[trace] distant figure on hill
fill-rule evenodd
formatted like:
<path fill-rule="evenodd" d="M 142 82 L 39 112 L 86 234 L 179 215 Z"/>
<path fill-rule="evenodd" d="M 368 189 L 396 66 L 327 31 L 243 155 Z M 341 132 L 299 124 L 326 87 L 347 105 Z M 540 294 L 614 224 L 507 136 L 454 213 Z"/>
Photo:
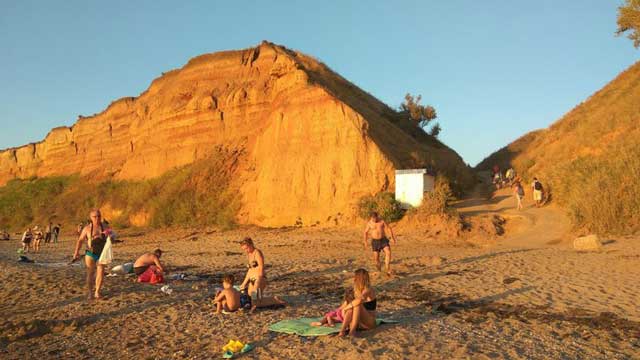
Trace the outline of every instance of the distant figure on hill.
<path fill-rule="evenodd" d="M 378 272 L 381 270 L 380 256 L 380 252 L 384 250 L 385 256 L 385 269 L 388 276 L 392 275 L 390 267 L 391 255 L 390 244 L 386 233 L 387 229 L 395 246 L 397 243 L 396 239 L 390 226 L 383 220 L 379 216 L 378 212 L 371 212 L 369 220 L 365 228 L 364 233 L 363 245 L 366 250 L 368 237 L 371 236 L 371 246 L 374 263 Z"/>
<path fill-rule="evenodd" d="M 30 247 L 31 247 L 31 243 L 33 239 L 33 234 L 31 228 L 27 228 L 24 232 L 21 239 L 22 245 L 22 250 L 26 253 L 28 252 Z"/>
<path fill-rule="evenodd" d="M 146 253 L 140 256 L 135 262 L 133 266 L 133 271 L 138 277 L 138 282 L 160 283 L 164 282 L 163 274 L 165 269 L 160 261 L 162 254 L 162 249 L 157 249 L 152 253 Z"/>
<path fill-rule="evenodd" d="M 516 180 L 516 181 L 513 186 L 514 190 L 514 194 L 517 200 L 517 210 L 522 210 L 523 206 L 522 201 L 525 195 L 524 188 L 521 183 L 521 182 Z"/>
<path fill-rule="evenodd" d="M 82 229 L 76 243 L 73 259 L 73 261 L 79 260 L 79 251 L 83 243 L 86 244 L 85 257 L 84 257 L 87 270 L 86 282 L 88 293 L 87 299 L 90 300 L 94 298 L 101 299 L 100 292 L 104 274 L 104 264 L 97 263 L 107 242 L 107 233 L 109 229 L 105 229 L 102 221 L 100 209 L 95 209 L 90 212 L 90 223 Z M 95 291 L 92 289 L 94 278 L 95 276 Z"/>
<path fill-rule="evenodd" d="M 54 244 L 58 243 L 58 239 L 61 227 L 61 224 L 58 223 L 57 225 L 53 227 L 52 232 L 53 242 Z"/>
<path fill-rule="evenodd" d="M 542 204 L 543 199 L 544 195 L 544 189 L 540 181 L 535 177 L 534 177 L 532 185 L 533 193 L 533 199 L 536 205 L 536 207 L 540 207 Z"/>
<path fill-rule="evenodd" d="M 505 174 L 506 180 L 509 184 L 513 184 L 513 183 L 515 180 L 515 171 L 511 166 L 506 172 Z"/>

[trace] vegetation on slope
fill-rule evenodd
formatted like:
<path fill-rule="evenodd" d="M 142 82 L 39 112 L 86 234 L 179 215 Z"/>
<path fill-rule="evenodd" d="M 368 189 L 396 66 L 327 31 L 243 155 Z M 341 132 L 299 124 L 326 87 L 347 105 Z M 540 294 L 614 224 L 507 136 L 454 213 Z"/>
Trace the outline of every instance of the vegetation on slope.
<path fill-rule="evenodd" d="M 640 63 L 636 63 L 586 101 L 576 107 L 548 129 L 530 133 L 490 156 L 476 167 L 480 170 L 488 170 L 496 163 L 503 168 L 512 165 L 525 180 L 529 181 L 535 176 L 541 179 L 556 201 L 567 209 L 576 228 L 605 234 L 612 233 L 622 234 L 640 231 L 640 125 Z"/>
<path fill-rule="evenodd" d="M 107 219 L 120 227 L 127 227 L 133 225 L 132 220 L 136 215 L 143 214 L 151 226 L 171 226 L 210 225 L 226 228 L 232 227 L 240 204 L 236 192 L 229 188 L 229 181 L 233 171 L 233 162 L 224 154 L 220 154 L 168 172 L 158 178 L 140 181 L 109 180 L 98 182 L 92 182 L 78 176 L 35 178 L 24 180 L 12 180 L 0 189 L 0 227 L 18 230 L 30 225 L 44 224 L 50 221 L 68 224 L 75 224 L 87 218 L 88 211 L 93 208 L 109 206 L 112 218 Z"/>

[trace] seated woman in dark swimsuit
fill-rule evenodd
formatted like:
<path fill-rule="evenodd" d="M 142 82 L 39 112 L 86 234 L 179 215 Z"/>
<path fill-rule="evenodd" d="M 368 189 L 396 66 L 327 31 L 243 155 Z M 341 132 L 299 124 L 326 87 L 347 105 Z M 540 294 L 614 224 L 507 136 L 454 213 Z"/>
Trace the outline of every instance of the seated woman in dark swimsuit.
<path fill-rule="evenodd" d="M 375 328 L 376 324 L 376 314 L 377 302 L 375 290 L 370 285 L 370 280 L 368 272 L 364 269 L 357 269 L 354 275 L 354 294 L 355 300 L 348 305 L 343 310 L 343 316 L 344 320 L 340 331 L 339 336 L 344 336 L 348 330 L 350 336 L 355 336 L 358 329 L 366 330 Z"/>

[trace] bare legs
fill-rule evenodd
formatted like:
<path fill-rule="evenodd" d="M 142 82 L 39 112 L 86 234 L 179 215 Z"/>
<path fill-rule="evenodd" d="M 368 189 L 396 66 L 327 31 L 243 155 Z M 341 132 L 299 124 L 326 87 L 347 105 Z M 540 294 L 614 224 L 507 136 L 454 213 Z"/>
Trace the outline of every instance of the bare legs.
<path fill-rule="evenodd" d="M 390 248 L 391 247 L 387 246 L 382 250 L 384 252 L 385 256 L 385 270 L 388 275 L 392 274 L 390 269 L 391 253 Z M 374 251 L 372 255 L 373 255 L 373 261 L 375 265 L 377 271 L 381 271 L 381 269 L 380 252 L 378 252 Z"/>
<path fill-rule="evenodd" d="M 85 264 L 87 268 L 86 284 L 88 293 L 87 297 L 89 301 L 94 298 L 99 298 L 101 297 L 99 293 L 102 285 L 104 270 L 104 265 L 96 264 L 95 260 L 89 256 L 85 256 Z M 93 286 L 95 280 L 95 293 L 93 290 Z"/>
<path fill-rule="evenodd" d="M 376 325 L 375 312 L 370 312 L 365 309 L 362 304 L 357 306 L 344 312 L 344 320 L 341 327 L 340 331 L 339 336 L 344 336 L 349 329 L 349 336 L 355 336 L 357 329 L 361 329 L 365 330 L 374 328 Z"/>

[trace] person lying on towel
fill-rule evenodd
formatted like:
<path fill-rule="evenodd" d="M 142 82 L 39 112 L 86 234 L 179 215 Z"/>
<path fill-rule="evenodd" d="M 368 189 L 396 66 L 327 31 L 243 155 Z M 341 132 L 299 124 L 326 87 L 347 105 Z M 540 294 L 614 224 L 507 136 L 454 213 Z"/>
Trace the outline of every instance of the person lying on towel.
<path fill-rule="evenodd" d="M 146 253 L 142 255 L 135 261 L 133 270 L 138 277 L 138 282 L 146 282 L 154 284 L 164 282 L 163 274 L 164 270 L 160 260 L 162 253 L 161 249 L 157 249 L 152 253 Z"/>

